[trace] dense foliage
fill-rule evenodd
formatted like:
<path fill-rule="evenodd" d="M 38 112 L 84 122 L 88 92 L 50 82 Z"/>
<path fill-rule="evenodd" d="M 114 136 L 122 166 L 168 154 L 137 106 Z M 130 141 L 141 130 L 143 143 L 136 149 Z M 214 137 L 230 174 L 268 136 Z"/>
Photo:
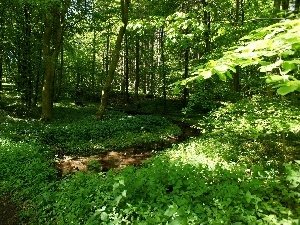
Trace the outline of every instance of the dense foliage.
<path fill-rule="evenodd" d="M 299 15 L 300 1 L 271 0 L 263 1 L 224 0 L 200 1 L 165 0 L 161 1 L 137 1 L 121 0 L 117 1 L 87 0 L 83 1 L 3 0 L 0 4 L 0 145 L 0 210 L 13 204 L 17 206 L 20 224 L 44 224 L 48 225 L 81 224 L 89 225 L 98 224 L 168 224 L 172 225 L 225 224 L 246 224 L 295 225 L 300 223 L 300 118 L 299 99 L 300 83 L 299 74 L 300 26 Z M 126 152 L 137 147 L 140 152 L 151 151 L 152 158 L 140 165 L 108 170 L 103 169 L 95 155 Z M 86 168 L 63 173 L 63 159 L 87 158 Z M 94 102 L 100 103 L 101 98 L 101 104 L 98 111 Z"/>
<path fill-rule="evenodd" d="M 299 138 L 298 123 L 299 117 L 294 104 L 286 100 L 282 105 L 280 99 L 274 98 L 272 100 L 255 97 L 222 107 L 212 113 L 204 120 L 199 121 L 197 126 L 205 132 L 202 137 L 191 139 L 186 143 L 178 145 L 157 155 L 140 168 L 128 167 L 120 172 L 110 171 L 106 173 L 90 171 L 77 173 L 57 180 L 55 171 L 47 160 L 51 155 L 48 147 L 39 144 L 39 139 L 28 141 L 12 141 L 7 137 L 1 137 L 1 191 L 14 195 L 17 202 L 22 199 L 24 210 L 21 215 L 33 224 L 164 224 L 223 224 L 239 223 L 244 224 L 297 224 L 299 216 L 300 176 L 300 166 L 294 161 L 299 155 Z M 149 123 L 145 129 L 158 129 L 150 126 L 168 127 L 169 123 L 154 117 L 143 116 L 131 117 L 120 115 L 107 119 L 106 126 L 114 119 L 120 120 L 123 126 L 136 126 L 131 121 L 143 119 L 143 123 Z M 50 127 L 41 133 L 57 131 L 58 137 L 73 137 L 59 132 L 73 132 L 76 137 L 85 139 L 81 130 L 63 125 Z M 286 155 L 283 154 L 281 131 L 285 132 Z M 144 132 L 139 130 L 138 136 L 142 136 Z M 87 123 L 88 119 L 82 119 Z"/>

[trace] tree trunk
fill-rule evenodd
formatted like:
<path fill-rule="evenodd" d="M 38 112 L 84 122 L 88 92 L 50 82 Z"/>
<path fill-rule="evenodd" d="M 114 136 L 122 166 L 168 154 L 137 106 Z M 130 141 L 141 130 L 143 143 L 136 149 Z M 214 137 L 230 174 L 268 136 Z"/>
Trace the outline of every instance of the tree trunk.
<path fill-rule="evenodd" d="M 275 11 L 280 11 L 280 8 L 282 0 L 274 0 L 274 7 Z"/>
<path fill-rule="evenodd" d="M 136 50 L 135 54 L 136 58 L 136 63 L 135 80 L 135 96 L 134 98 L 136 103 L 139 99 L 139 92 L 140 76 L 140 45 L 139 36 L 137 36 L 136 43 L 136 47 L 135 51 Z"/>
<path fill-rule="evenodd" d="M 0 48 L 0 101 L 2 98 L 2 91 L 3 87 L 2 86 L 3 72 L 3 53 L 1 47 Z"/>
<path fill-rule="evenodd" d="M 106 49 L 105 64 L 106 74 L 108 77 L 109 71 L 109 56 L 110 40 L 110 34 L 107 34 L 106 45 Z"/>
<path fill-rule="evenodd" d="M 300 4 L 300 0 L 296 0 L 295 3 L 295 12 L 299 12 Z"/>
<path fill-rule="evenodd" d="M 60 55 L 60 68 L 57 79 L 57 87 L 55 99 L 58 102 L 61 97 L 61 93 L 63 80 L 64 66 L 64 53 L 63 42 L 63 38 L 62 36 L 62 41 Z"/>
<path fill-rule="evenodd" d="M 128 13 L 129 1 L 131 0 L 120 0 L 121 4 L 122 19 L 123 25 L 120 29 L 118 35 L 113 53 L 112 55 L 112 59 L 109 67 L 108 74 L 107 78 L 102 91 L 101 103 L 97 113 L 96 117 L 98 120 L 102 120 L 104 115 L 105 109 L 107 105 L 109 92 L 111 88 L 112 83 L 115 71 L 116 68 L 119 60 L 122 41 L 124 34 L 125 34 L 128 21 Z"/>
<path fill-rule="evenodd" d="M 160 38 L 161 58 L 161 74 L 163 81 L 163 106 L 165 112 L 166 110 L 166 102 L 167 98 L 166 93 L 166 81 L 165 64 L 165 60 L 164 43 L 164 29 L 162 26 L 160 34 Z"/>
<path fill-rule="evenodd" d="M 190 50 L 188 46 L 184 53 L 184 75 L 183 79 L 187 79 L 189 74 L 189 52 Z M 183 107 L 186 107 L 187 106 L 188 98 L 188 90 L 186 86 L 185 85 L 183 92 Z"/>
<path fill-rule="evenodd" d="M 129 104 L 129 54 L 128 39 L 128 35 L 126 32 L 125 37 L 125 91 L 126 99 L 126 103 Z"/>
<path fill-rule="evenodd" d="M 45 60 L 45 71 L 43 87 L 42 94 L 42 111 L 41 120 L 50 120 L 52 116 L 53 98 L 54 75 L 55 69 L 55 64 L 58 58 L 59 53 L 61 49 L 62 40 L 63 34 L 63 27 L 62 27 L 64 20 L 65 16 L 70 5 L 71 0 L 65 0 L 64 5 L 62 12 L 60 12 L 60 7 L 57 5 L 53 5 L 49 13 L 46 13 L 45 17 L 44 26 L 44 35 L 43 56 Z"/>
<path fill-rule="evenodd" d="M 42 49 L 43 48 L 39 47 L 38 62 L 38 64 L 36 72 L 35 86 L 33 102 L 33 106 L 36 107 L 38 101 L 39 91 L 40 80 L 42 72 Z"/>
<path fill-rule="evenodd" d="M 208 4 L 206 0 L 202 0 L 203 7 L 204 11 L 204 15 L 203 19 L 206 26 L 204 33 L 205 47 L 206 53 L 210 52 L 211 51 L 210 34 L 210 12 L 207 10 Z"/>
<path fill-rule="evenodd" d="M 282 9 L 284 10 L 288 10 L 289 8 L 289 0 L 282 0 Z"/>
<path fill-rule="evenodd" d="M 236 71 L 233 75 L 233 88 L 235 92 L 240 92 L 240 70 L 241 70 L 240 66 L 237 66 L 235 67 Z M 235 26 L 238 27 L 239 25 L 239 19 L 240 21 L 239 17 L 240 17 L 241 4 L 240 0 L 236 0 L 235 3 L 236 4 L 235 9 Z"/>
<path fill-rule="evenodd" d="M 94 96 L 95 90 L 95 81 L 96 65 L 96 31 L 94 27 L 93 34 L 93 46 L 92 61 L 92 72 L 91 76 L 92 82 L 92 93 Z"/>
<path fill-rule="evenodd" d="M 150 81 L 149 81 L 150 83 L 150 94 L 153 95 L 154 95 L 155 89 L 155 73 L 154 52 L 154 41 L 155 43 L 154 37 L 151 37 L 150 48 L 151 48 L 150 52 L 151 50 L 150 68 L 150 79 L 149 77 Z"/>

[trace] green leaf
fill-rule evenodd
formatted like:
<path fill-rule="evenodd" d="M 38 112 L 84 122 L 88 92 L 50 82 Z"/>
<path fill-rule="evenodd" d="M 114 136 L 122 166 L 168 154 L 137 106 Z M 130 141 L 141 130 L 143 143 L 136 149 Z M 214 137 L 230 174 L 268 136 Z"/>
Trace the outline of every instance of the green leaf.
<path fill-rule="evenodd" d="M 283 80 L 283 77 L 280 75 L 270 75 L 272 76 L 267 76 L 266 81 L 266 83 L 271 83 L 278 82 Z"/>
<path fill-rule="evenodd" d="M 208 70 L 201 72 L 201 76 L 202 75 L 204 79 L 207 79 L 211 77 L 212 75 L 212 71 L 210 70 L 206 71 Z"/>
<path fill-rule="evenodd" d="M 252 198 L 252 196 L 250 192 L 248 190 L 246 194 L 245 195 L 245 196 L 247 203 L 251 203 L 250 202 Z"/>
<path fill-rule="evenodd" d="M 179 94 L 180 93 L 180 89 L 177 85 L 173 90 L 174 95 L 175 94 Z"/>
<path fill-rule="evenodd" d="M 225 81 L 226 81 L 226 75 L 223 73 L 217 73 L 220 79 L 220 80 Z"/>
<path fill-rule="evenodd" d="M 281 86 L 277 91 L 278 94 L 281 95 L 285 95 L 289 93 L 294 92 L 298 87 L 299 86 L 291 85 L 290 86 L 284 85 L 286 86 Z"/>
<path fill-rule="evenodd" d="M 179 217 L 181 216 L 177 217 L 169 224 L 172 225 L 187 225 L 187 219 L 184 217 Z"/>
<path fill-rule="evenodd" d="M 101 219 L 102 221 L 106 221 L 108 218 L 108 214 L 106 212 L 102 212 L 101 215 Z"/>
<path fill-rule="evenodd" d="M 174 215 L 177 211 L 178 208 L 176 204 L 169 206 L 169 208 L 165 211 L 164 215 L 170 217 Z"/>
<path fill-rule="evenodd" d="M 281 65 L 285 72 L 286 71 L 290 71 L 296 68 L 295 64 L 293 63 L 291 63 L 287 61 L 286 61 L 281 64 L 283 65 Z"/>

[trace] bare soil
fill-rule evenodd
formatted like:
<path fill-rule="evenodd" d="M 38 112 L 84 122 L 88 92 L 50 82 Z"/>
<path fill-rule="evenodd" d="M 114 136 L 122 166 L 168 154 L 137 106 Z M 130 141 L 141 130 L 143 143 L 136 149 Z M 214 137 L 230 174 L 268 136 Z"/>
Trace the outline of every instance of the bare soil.
<path fill-rule="evenodd" d="M 6 196 L 1 197 L 0 200 L 0 224 L 3 225 L 18 225 L 20 224 L 18 218 L 18 208 L 15 204 L 10 201 L 10 197 L 5 195 Z"/>
<path fill-rule="evenodd" d="M 146 160 L 152 157 L 154 153 L 153 151 L 148 151 L 140 152 L 135 149 L 129 149 L 131 150 L 117 151 L 113 151 L 106 153 L 85 157 L 79 157 L 65 156 L 61 159 L 57 159 L 59 174 L 63 176 L 77 171 L 89 171 L 89 164 L 92 160 L 94 162 L 93 164 L 95 167 L 95 161 L 101 167 L 103 172 L 105 172 L 111 169 L 121 169 L 129 165 L 140 165 Z"/>
<path fill-rule="evenodd" d="M 129 165 L 133 165 L 136 166 L 141 164 L 155 155 L 155 152 L 160 151 L 166 148 L 171 147 L 171 145 L 175 143 L 179 143 L 189 138 L 198 136 L 200 135 L 199 130 L 188 125 L 184 123 L 180 123 L 179 125 L 182 131 L 182 135 L 177 137 L 167 138 L 160 143 L 151 144 L 151 143 L 143 145 L 145 146 L 133 147 L 128 149 L 124 149 L 117 151 L 112 151 L 96 155 L 85 157 L 64 156 L 56 161 L 56 167 L 58 168 L 60 177 L 69 174 L 73 173 L 77 171 L 89 171 L 89 163 L 93 160 L 95 166 L 95 161 L 102 168 L 101 172 L 106 172 L 111 169 L 115 169 L 119 170 Z"/>

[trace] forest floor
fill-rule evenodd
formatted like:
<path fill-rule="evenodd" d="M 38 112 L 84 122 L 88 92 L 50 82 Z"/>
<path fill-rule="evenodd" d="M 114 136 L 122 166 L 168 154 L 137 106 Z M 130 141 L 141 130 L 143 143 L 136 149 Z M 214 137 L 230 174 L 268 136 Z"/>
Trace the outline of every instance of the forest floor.
<path fill-rule="evenodd" d="M 19 224 L 18 213 L 18 208 L 15 204 L 10 201 L 10 197 L 8 196 L 4 196 L 0 198 L 0 224 L 3 225 L 17 225 Z"/>
<path fill-rule="evenodd" d="M 147 143 L 142 146 L 135 146 L 124 149 L 117 150 L 90 156 L 83 157 L 79 156 L 63 156 L 63 158 L 58 158 L 54 165 L 58 171 L 58 177 L 60 178 L 66 175 L 79 171 L 85 171 L 89 170 L 89 164 L 92 160 L 96 160 L 96 161 L 100 167 L 102 172 L 106 172 L 112 169 L 117 170 L 121 170 L 127 166 L 131 165 L 138 166 L 155 155 L 158 152 L 170 147 L 174 144 L 181 143 L 187 140 L 187 139 L 199 136 L 200 134 L 199 130 L 187 123 L 179 122 L 174 120 L 173 123 L 179 126 L 182 132 L 182 134 L 178 136 L 165 138 L 164 140 L 157 143 Z M 3 196 L 0 200 L 0 225 L 16 225 L 20 224 L 18 215 L 20 210 L 18 209 L 17 205 L 12 202 L 10 196 Z"/>
<path fill-rule="evenodd" d="M 56 166 L 59 171 L 59 176 L 63 176 L 77 171 L 88 171 L 89 162 L 93 160 L 102 168 L 101 171 L 105 172 L 112 169 L 120 170 L 127 166 L 132 165 L 136 166 L 141 165 L 144 161 L 149 159 L 155 155 L 155 153 L 163 150 L 170 147 L 174 144 L 180 143 L 190 138 L 196 137 L 200 135 L 199 130 L 190 125 L 186 123 L 180 122 L 174 122 L 181 128 L 182 134 L 178 136 L 165 138 L 165 140 L 157 143 L 147 143 L 141 146 L 135 146 L 124 149 L 113 151 L 106 152 L 101 154 L 83 157 L 73 156 L 64 156 L 56 160 Z"/>

